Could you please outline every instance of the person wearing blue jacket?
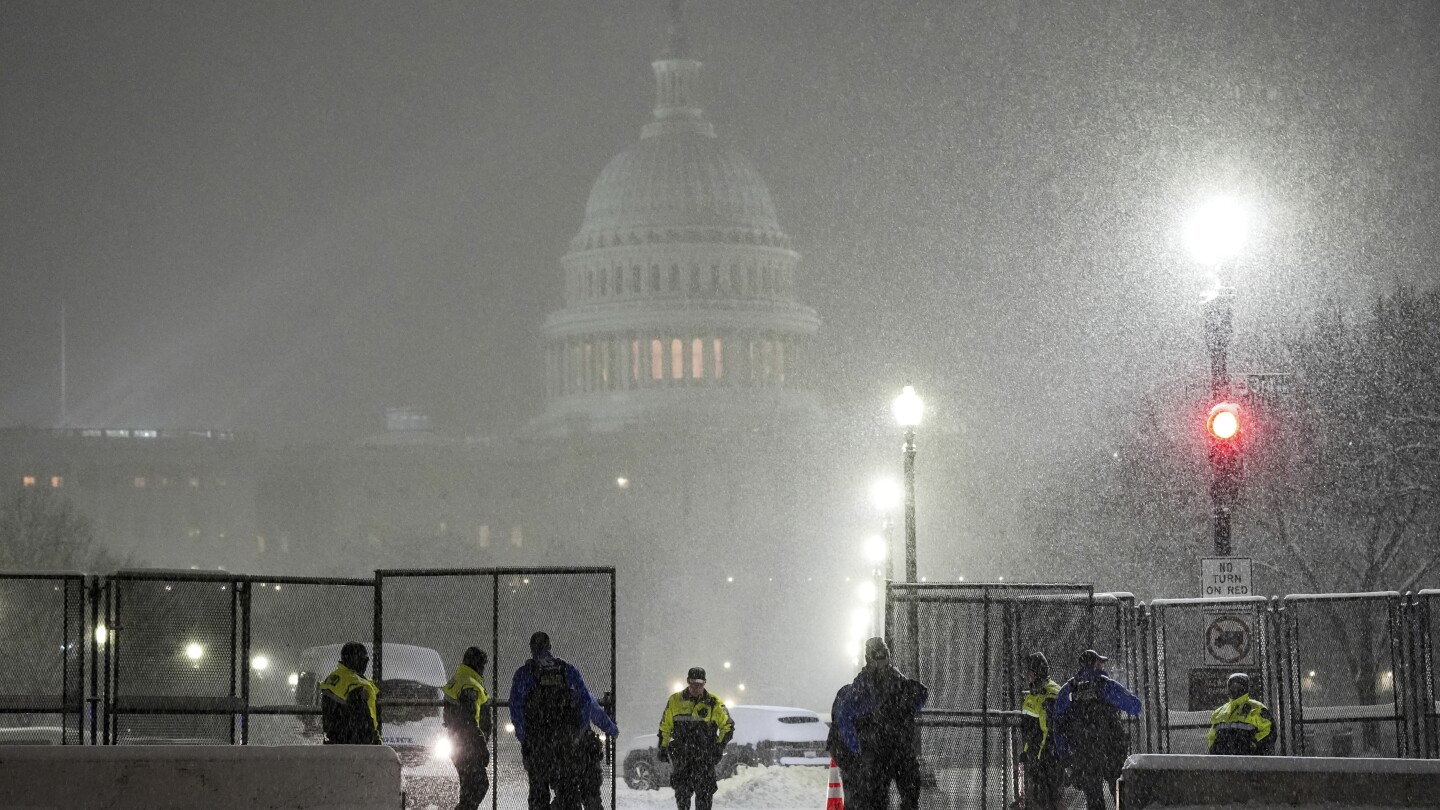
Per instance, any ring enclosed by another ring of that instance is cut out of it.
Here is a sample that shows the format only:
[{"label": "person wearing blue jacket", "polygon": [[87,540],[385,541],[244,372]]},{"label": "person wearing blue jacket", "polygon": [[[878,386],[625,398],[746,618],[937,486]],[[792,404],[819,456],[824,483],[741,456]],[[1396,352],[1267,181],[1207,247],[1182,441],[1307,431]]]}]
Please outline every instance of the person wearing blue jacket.
[{"label": "person wearing blue jacket", "polygon": [[892,780],[900,794],[902,810],[918,809],[921,779],[918,755],[918,730],[916,718],[928,699],[928,687],[902,674],[890,661],[890,652],[884,640],[876,636],[865,643],[865,666],[852,682],[848,692],[841,690],[833,707],[832,718],[838,727],[840,740],[849,751],[858,777],[860,802],[855,810],[883,810],[888,804],[889,788]]},{"label": "person wearing blue jacket", "polygon": [[1137,717],[1143,709],[1139,698],[1104,672],[1103,665],[1108,659],[1093,650],[1086,650],[1079,656],[1080,670],[1059,689],[1053,714],[1060,732],[1070,751],[1070,766],[1073,782],[1086,796],[1087,810],[1105,810],[1104,785],[1114,794],[1129,747],[1129,736],[1119,717],[1119,711]]},{"label": "person wearing blue jacket", "polygon": [[531,658],[514,673],[509,696],[509,711],[529,783],[528,810],[577,810],[580,805],[580,784],[586,762],[584,744],[592,723],[612,737],[618,734],[618,727],[599,705],[574,666],[553,656],[548,634],[536,631],[530,639]]}]

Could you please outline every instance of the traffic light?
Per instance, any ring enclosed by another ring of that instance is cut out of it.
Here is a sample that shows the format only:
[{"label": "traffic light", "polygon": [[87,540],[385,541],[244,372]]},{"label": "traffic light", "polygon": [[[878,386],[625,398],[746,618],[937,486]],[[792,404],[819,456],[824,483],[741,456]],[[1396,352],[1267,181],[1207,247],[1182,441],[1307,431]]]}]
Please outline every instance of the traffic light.
[{"label": "traffic light", "polygon": [[1242,429],[1242,422],[1239,405],[1229,402],[1222,402],[1213,406],[1209,412],[1206,423],[1207,431],[1213,441],[1230,444],[1237,441]]},{"label": "traffic light", "polygon": [[1242,471],[1242,457],[1241,446],[1245,424],[1239,404],[1223,400],[1209,409],[1206,421],[1212,477],[1210,489],[1216,553],[1219,557],[1231,554],[1230,525],[1231,512],[1237,499]]}]

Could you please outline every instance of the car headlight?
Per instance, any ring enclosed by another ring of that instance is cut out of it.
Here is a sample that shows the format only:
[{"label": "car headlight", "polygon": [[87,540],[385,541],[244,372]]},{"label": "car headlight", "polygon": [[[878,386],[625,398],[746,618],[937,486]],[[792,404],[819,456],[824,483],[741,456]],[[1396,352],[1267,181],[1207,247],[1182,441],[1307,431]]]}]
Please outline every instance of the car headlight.
[{"label": "car headlight", "polygon": [[450,737],[443,733],[436,737],[431,746],[431,751],[436,757],[445,758],[450,758],[452,753],[452,743]]}]

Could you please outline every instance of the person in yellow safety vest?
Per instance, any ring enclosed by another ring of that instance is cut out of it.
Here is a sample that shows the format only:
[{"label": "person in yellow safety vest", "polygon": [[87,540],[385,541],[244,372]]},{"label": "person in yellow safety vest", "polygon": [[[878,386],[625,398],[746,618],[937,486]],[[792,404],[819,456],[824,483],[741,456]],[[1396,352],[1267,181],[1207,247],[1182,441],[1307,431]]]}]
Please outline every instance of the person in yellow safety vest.
[{"label": "person in yellow safety vest", "polygon": [[1023,701],[1020,728],[1023,745],[1020,760],[1023,766],[1024,809],[1029,810],[1062,810],[1068,806],[1063,793],[1065,747],[1056,730],[1052,712],[1061,687],[1050,678],[1048,661],[1042,652],[1036,651],[1027,656],[1023,669],[1028,682]]},{"label": "person in yellow safety vest", "polygon": [[460,784],[460,796],[455,810],[478,810],[490,786],[486,768],[489,758],[487,740],[492,730],[491,713],[483,707],[490,701],[481,677],[489,657],[481,648],[472,646],[466,650],[455,672],[442,689],[444,700],[443,719],[452,741],[451,757],[455,765]]},{"label": "person in yellow safety vest", "polygon": [[351,641],[342,646],[339,665],[320,685],[322,701],[322,722],[326,744],[380,744],[376,706],[377,686],[364,676],[370,659],[364,644]]},{"label": "person in yellow safety vest", "polygon": [[1223,755],[1267,755],[1273,752],[1275,734],[1269,708],[1249,697],[1250,679],[1248,674],[1242,672],[1230,675],[1226,686],[1231,700],[1215,710],[1212,714],[1211,726],[1207,736],[1209,753]]},{"label": "person in yellow safety vest", "polygon": [[687,688],[670,696],[659,725],[659,759],[672,765],[671,785],[674,790],[678,810],[690,810],[690,798],[694,795],[694,810],[711,810],[713,796],[717,788],[715,768],[734,732],[733,724],[725,704],[705,689],[706,675],[704,668],[692,667],[687,674]]}]

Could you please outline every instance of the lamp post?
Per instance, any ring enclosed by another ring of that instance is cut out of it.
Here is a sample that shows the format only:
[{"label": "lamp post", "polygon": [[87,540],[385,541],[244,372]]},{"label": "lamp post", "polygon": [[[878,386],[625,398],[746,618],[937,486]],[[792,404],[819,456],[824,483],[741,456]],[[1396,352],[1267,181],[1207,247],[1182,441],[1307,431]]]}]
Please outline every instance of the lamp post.
[{"label": "lamp post", "polygon": [[[1232,308],[1235,289],[1221,284],[1220,267],[1239,253],[1247,231],[1248,217],[1244,208],[1232,198],[1218,197],[1209,200],[1196,210],[1187,224],[1185,235],[1186,247],[1192,259],[1212,274],[1212,288],[1202,296],[1203,329],[1210,365],[1209,407],[1216,407],[1229,398],[1230,386],[1227,363],[1228,347],[1232,334]],[[1210,491],[1214,547],[1216,556],[1229,556],[1231,552],[1231,515],[1238,493],[1240,458],[1228,436],[1218,443],[1213,435],[1210,441],[1210,458],[1212,477]]]},{"label": "lamp post", "polygon": [[[917,582],[914,471],[916,449],[915,440],[915,429],[921,421],[924,406],[923,401],[912,386],[906,385],[893,403],[892,409],[897,422],[904,430],[904,477],[903,481],[905,544],[905,581],[911,583]],[[918,604],[912,595],[907,611],[907,636],[911,650],[910,673],[911,677],[919,677]]]}]

